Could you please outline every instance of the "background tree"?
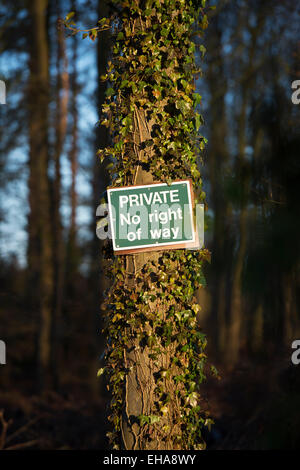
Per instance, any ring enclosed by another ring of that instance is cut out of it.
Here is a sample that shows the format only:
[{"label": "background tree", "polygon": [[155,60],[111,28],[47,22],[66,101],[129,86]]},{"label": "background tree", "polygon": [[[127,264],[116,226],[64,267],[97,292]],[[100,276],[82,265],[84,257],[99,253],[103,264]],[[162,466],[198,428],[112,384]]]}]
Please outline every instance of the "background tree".
[{"label": "background tree", "polygon": [[[206,381],[201,386],[202,398],[209,397],[209,405],[216,424],[205,438],[210,449],[299,448],[299,384],[297,368],[291,364],[291,342],[300,335],[298,287],[299,283],[298,190],[299,106],[291,103],[291,82],[299,78],[299,5],[292,0],[279,1],[239,0],[235,2],[215,0],[216,8],[208,13],[210,25],[203,40],[207,50],[202,74],[195,78],[196,91],[204,95],[198,107],[206,120],[200,132],[209,140],[203,155],[205,165],[201,167],[207,202],[205,241],[213,256],[204,269],[208,286],[197,293],[202,310],[196,315],[208,338],[208,356],[221,373],[222,381]],[[44,392],[37,397],[39,371],[43,369],[38,350],[42,299],[45,306],[46,296],[41,297],[42,271],[48,272],[52,284],[56,283],[54,257],[42,250],[42,246],[53,248],[53,187],[57,186],[54,161],[58,127],[58,104],[62,99],[62,57],[57,71],[58,48],[57,7],[63,19],[72,10],[81,30],[97,27],[99,18],[116,11],[116,4],[87,0],[65,1],[49,0],[38,20],[33,11],[34,2],[2,0],[0,10],[0,79],[6,82],[7,103],[0,108],[0,339],[6,341],[8,362],[0,371],[0,405],[6,420],[13,418],[16,428],[25,426],[24,439],[39,448],[108,448],[105,438],[105,410],[111,391],[104,391],[105,381],[96,378],[97,369],[101,366],[104,338],[100,334],[103,313],[100,309],[102,291],[116,282],[104,280],[99,266],[103,261],[100,242],[95,236],[95,211],[107,182],[107,166],[115,160],[110,157],[101,166],[94,149],[113,145],[105,127],[98,125],[106,88],[117,90],[113,83],[100,80],[115,42],[114,30],[102,32],[97,41],[64,31],[69,87],[68,123],[63,148],[59,153],[60,182],[59,211],[63,257],[63,290],[58,335],[51,333],[49,346],[52,358],[56,343],[60,343],[59,379],[55,385],[46,367]],[[50,303],[52,328],[55,309],[55,287],[49,285]],[[240,255],[242,210],[246,229],[244,256]],[[130,85],[119,89],[124,99],[141,92]],[[231,335],[234,315],[238,316],[239,334]],[[147,87],[145,94],[152,107],[157,99]],[[172,148],[165,155],[177,171]],[[40,76],[41,69],[43,89],[31,86]],[[195,60],[200,63],[203,49],[196,47]],[[11,444],[24,442],[20,434],[12,438]],[[39,30],[45,40],[37,47],[36,40]],[[71,248],[75,222],[76,249]],[[50,264],[40,264],[42,251]],[[240,303],[239,309],[235,308],[234,290]],[[167,176],[162,172],[154,177],[160,180]],[[170,114],[182,112],[173,106]],[[203,39],[194,37],[199,47]],[[175,151],[182,156],[184,149],[180,148]],[[110,36],[109,48],[104,35]],[[165,133],[157,142],[165,142]],[[165,70],[163,53],[161,67]],[[39,55],[32,52],[38,47]]]},{"label": "background tree", "polygon": [[[60,22],[61,12],[60,1],[56,0],[54,15],[57,19],[56,30],[57,38],[56,61],[56,91],[55,98],[56,108],[54,116],[55,141],[53,147],[53,157],[54,177],[51,183],[52,206],[51,209],[53,219],[52,228],[53,250],[53,284],[54,288],[53,299],[53,317],[52,340],[53,349],[52,354],[52,372],[57,388],[59,385],[59,370],[62,357],[61,354],[62,332],[62,316],[65,276],[65,265],[66,261],[65,248],[63,233],[63,227],[61,217],[62,193],[61,170],[61,162],[67,131],[69,91],[69,82],[68,63],[66,54],[65,37],[64,30]],[[73,163],[76,143],[73,136],[72,147],[72,158],[71,162],[72,176],[71,191],[74,192],[74,163]],[[71,217],[71,229],[73,233],[73,220]],[[72,206],[71,213],[74,213],[74,206]],[[76,108],[75,110],[74,118],[76,121]]]},{"label": "background tree", "polygon": [[50,199],[48,171],[49,154],[48,149],[48,140],[49,70],[49,50],[47,28],[47,1],[34,1],[30,3],[31,27],[31,45],[28,122],[29,126],[29,144],[30,148],[29,171],[29,201],[30,205],[28,255],[29,283],[29,288],[31,292],[32,307],[38,314],[37,319],[39,326],[37,357],[39,365],[39,373],[41,384],[49,380],[50,368],[53,286],[52,245],[50,222]]}]

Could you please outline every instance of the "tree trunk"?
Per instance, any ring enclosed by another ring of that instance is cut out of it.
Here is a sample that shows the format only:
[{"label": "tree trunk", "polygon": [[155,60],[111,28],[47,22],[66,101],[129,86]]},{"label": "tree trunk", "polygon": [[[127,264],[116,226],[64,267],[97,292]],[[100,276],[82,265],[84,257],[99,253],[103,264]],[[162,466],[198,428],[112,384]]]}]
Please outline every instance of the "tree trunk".
[{"label": "tree trunk", "polygon": [[65,259],[62,222],[60,213],[61,203],[61,157],[63,150],[67,129],[69,89],[69,80],[64,31],[59,22],[60,14],[60,1],[56,0],[56,6],[55,11],[57,19],[57,41],[56,72],[57,76],[56,91],[56,111],[54,128],[55,130],[55,140],[53,160],[54,160],[54,179],[52,182],[52,200],[53,222],[52,226],[53,234],[53,262],[54,266],[53,275],[54,292],[53,305],[52,352],[52,368],[55,388],[59,388],[59,383],[60,377],[59,370],[62,359],[62,354],[61,350],[62,344],[62,310],[64,282],[64,273]]},{"label": "tree trunk", "polygon": [[[109,243],[105,250],[112,262],[107,271],[114,280],[107,297],[106,330],[108,338],[106,350],[107,371],[110,377],[108,387],[112,392],[110,420],[116,429],[109,435],[116,448],[132,450],[202,449],[201,427],[205,421],[200,413],[199,386],[203,378],[201,371],[206,357],[203,352],[206,342],[197,325],[197,313],[201,308],[196,302],[195,293],[202,284],[201,264],[206,250],[200,252],[183,250],[149,252],[126,255],[111,255]],[[157,181],[168,182],[174,180],[190,178],[201,195],[201,178],[197,167],[196,132],[200,116],[195,114],[191,97],[195,97],[195,85],[193,80],[195,72],[191,25],[196,19],[196,13],[191,3],[177,2],[177,11],[171,11],[169,1],[155,3],[152,9],[146,8],[143,2],[129,0],[127,5],[120,4],[120,26],[113,52],[111,67],[113,87],[104,108],[108,118],[103,121],[111,127],[114,147],[100,152],[103,157],[113,155],[116,163],[112,170],[112,186],[147,185]]]},{"label": "tree trunk", "polygon": [[227,80],[225,74],[222,53],[222,31],[218,16],[212,19],[208,36],[208,49],[211,51],[207,76],[210,92],[210,131],[208,165],[211,194],[211,203],[214,213],[214,226],[212,250],[212,268],[213,278],[211,283],[212,299],[211,320],[210,318],[212,336],[214,340],[216,355],[222,358],[226,347],[227,324],[226,319],[227,300],[226,289],[228,273],[225,266],[230,266],[230,232],[228,228],[230,224],[231,207],[226,196],[225,177],[229,156],[227,146],[227,140],[228,132],[225,109],[225,97],[227,90]]},{"label": "tree trunk", "polygon": [[238,230],[237,253],[234,264],[231,297],[228,335],[227,342],[226,358],[228,366],[234,366],[239,358],[240,347],[242,342],[243,326],[245,312],[243,307],[242,294],[242,280],[243,268],[247,246],[247,227],[248,205],[250,182],[249,165],[246,159],[245,153],[247,142],[247,114],[251,89],[255,80],[254,67],[254,62],[257,42],[261,28],[263,27],[265,17],[263,13],[259,13],[256,28],[251,30],[251,41],[249,51],[249,57],[246,63],[245,68],[242,72],[241,95],[241,104],[238,119],[238,137],[236,165],[236,175],[237,181],[240,187],[240,210],[238,220]]},{"label": "tree trunk", "polygon": [[[132,340],[124,352],[125,367],[130,370],[126,378],[125,395],[124,400],[126,404],[123,412],[122,425],[122,436],[124,449],[142,450],[145,445],[140,435],[140,428],[136,418],[141,415],[151,415],[151,398],[155,385],[151,363],[149,356],[150,351],[147,347],[141,352],[139,345],[139,340]],[[146,163],[152,154],[147,154],[139,149],[142,142],[151,139],[151,130],[154,122],[147,122],[145,112],[136,109],[133,127],[133,133],[135,145],[135,151],[138,156],[138,160]],[[157,263],[158,257],[158,253],[137,253],[139,254],[125,256],[125,260],[128,288],[139,290],[136,279],[138,274],[145,265],[152,262]],[[132,184],[140,185],[153,183],[153,178],[150,172],[143,170],[139,165],[136,170]],[[163,449],[165,448],[162,443],[155,443],[156,448]],[[156,306],[154,304],[153,309],[159,308],[162,311],[162,305]],[[130,335],[129,330],[126,334]]]},{"label": "tree trunk", "polygon": [[[101,305],[103,301],[103,294],[108,285],[108,283],[104,275],[104,261],[102,256],[99,256],[99,250],[101,253],[103,246],[103,241],[97,238],[95,230],[95,218],[96,210],[101,200],[101,195],[105,192],[110,180],[109,174],[106,168],[107,163],[100,163],[99,157],[95,155],[93,163],[92,186],[92,226],[91,228],[93,236],[91,244],[91,259],[90,274],[91,290],[93,294],[93,310],[91,320],[91,355],[96,358],[100,356],[99,351],[105,347],[101,343],[102,339],[98,337],[102,325],[101,310]],[[103,149],[109,145],[109,134],[106,127],[100,124],[102,117],[102,109],[105,99],[105,93],[107,85],[100,77],[106,73],[108,60],[110,52],[110,35],[109,31],[103,31],[97,43],[97,68],[99,80],[97,86],[97,106],[99,123],[97,127],[96,134],[95,149]],[[106,2],[99,0],[97,4],[98,12],[98,19],[109,16],[109,7]],[[99,385],[95,379],[95,372],[99,367],[99,362],[97,358],[91,365],[91,371],[92,383],[95,385],[94,390],[95,395],[99,393]]]},{"label": "tree trunk", "polygon": [[[69,156],[71,171],[70,203],[71,207],[68,246],[67,262],[68,270],[68,276],[70,280],[70,288],[72,285],[74,280],[74,276],[77,271],[78,267],[77,238],[77,229],[76,218],[78,199],[76,184],[78,168],[78,107],[77,102],[79,87],[77,76],[78,44],[77,37],[76,35],[73,39],[72,71],[70,78],[70,88],[72,92],[70,100],[70,110],[72,118],[71,145]],[[76,11],[76,1],[72,1],[72,11]]]},{"label": "tree trunk", "polygon": [[51,326],[52,320],[51,316],[53,283],[52,270],[52,248],[50,224],[50,213],[48,167],[48,114],[49,92],[48,61],[48,43],[46,17],[48,0],[32,0],[30,4],[31,26],[31,42],[30,65],[29,92],[29,201],[30,208],[29,225],[28,258],[29,278],[29,289],[33,303],[33,307],[39,316],[37,351],[38,372],[41,386],[45,385],[49,380],[49,376],[51,344]]}]

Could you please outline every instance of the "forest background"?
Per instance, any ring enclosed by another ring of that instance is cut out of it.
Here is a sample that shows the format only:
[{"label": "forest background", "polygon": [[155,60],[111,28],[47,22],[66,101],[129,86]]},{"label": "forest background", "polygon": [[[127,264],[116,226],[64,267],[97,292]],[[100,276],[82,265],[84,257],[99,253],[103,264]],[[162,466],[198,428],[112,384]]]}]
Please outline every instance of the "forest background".
[{"label": "forest background", "polygon": [[[109,31],[102,32],[96,42],[64,30],[59,20],[74,10],[76,22],[84,29],[94,26],[100,18],[108,16],[113,5],[102,0],[2,0],[0,6],[0,79],[6,83],[6,104],[0,105],[0,336],[7,346],[7,365],[0,365],[0,409],[5,409],[0,424],[12,420],[2,447],[54,449],[106,448],[106,407],[109,396],[102,379],[96,379],[104,344],[101,316],[102,292],[108,285],[102,274],[103,260],[100,241],[95,234],[96,209],[109,182],[106,166],[97,159],[96,150],[110,144],[107,130],[98,124],[107,85],[100,78],[105,72],[114,38]],[[211,264],[206,267],[206,288],[199,292],[200,305],[199,324],[208,337],[208,359],[218,367],[221,380],[210,379],[203,387],[203,400],[216,422],[206,439],[210,449],[298,448],[300,444],[300,368],[291,363],[292,341],[300,338],[299,297],[299,187],[300,106],[292,102],[292,82],[300,78],[300,7],[293,0],[216,0],[209,14],[209,26],[204,38],[205,53],[202,76],[197,79],[197,91],[203,96],[199,108],[206,121],[200,132],[209,140],[202,160],[199,164],[207,197],[205,245],[212,253]],[[203,47],[195,53],[200,64]]]}]

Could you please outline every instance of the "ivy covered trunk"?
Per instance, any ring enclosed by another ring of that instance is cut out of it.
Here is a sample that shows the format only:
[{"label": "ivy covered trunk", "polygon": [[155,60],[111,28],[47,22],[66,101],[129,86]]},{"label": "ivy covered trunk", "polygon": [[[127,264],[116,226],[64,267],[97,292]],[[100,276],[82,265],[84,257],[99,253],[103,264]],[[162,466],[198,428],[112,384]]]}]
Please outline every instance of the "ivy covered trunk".
[{"label": "ivy covered trunk", "polygon": [[[107,342],[105,371],[108,375],[108,386],[112,395],[110,420],[113,428],[109,435],[114,447],[121,449],[201,449],[205,446],[202,435],[203,426],[211,423],[202,410],[199,386],[204,378],[206,340],[198,325],[197,314],[200,308],[195,299],[196,290],[204,284],[201,264],[210,256],[205,249],[196,251],[186,250],[161,251],[128,255],[113,255],[109,241],[105,252],[109,260],[107,270],[112,279],[112,285],[107,294],[106,325]],[[195,45],[191,38],[192,33],[201,35],[207,24],[203,9],[205,2],[196,10],[193,2],[182,0],[126,0],[115,2],[119,13],[113,29],[116,34],[112,57],[106,77],[111,85],[107,92],[107,101],[103,107],[104,117],[102,123],[110,128],[113,145],[100,152],[102,160],[106,157],[111,159],[112,186],[137,185],[191,178],[193,182],[197,202],[202,202],[205,195],[200,188],[202,183],[197,161],[205,142],[197,133],[202,119],[195,109],[201,98],[195,91],[195,74],[201,72],[195,68]]]}]

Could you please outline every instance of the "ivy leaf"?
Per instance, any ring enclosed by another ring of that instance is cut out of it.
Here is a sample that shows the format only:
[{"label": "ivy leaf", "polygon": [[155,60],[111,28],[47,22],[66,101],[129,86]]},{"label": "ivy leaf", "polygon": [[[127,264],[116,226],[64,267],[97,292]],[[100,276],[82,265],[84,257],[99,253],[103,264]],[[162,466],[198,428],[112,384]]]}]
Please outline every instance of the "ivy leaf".
[{"label": "ivy leaf", "polygon": [[68,21],[73,17],[75,16],[75,12],[74,11],[70,11],[72,12],[68,13],[65,19],[67,20],[65,21]]},{"label": "ivy leaf", "polygon": [[165,406],[162,406],[160,410],[163,415],[164,416],[166,416],[167,415],[169,411],[169,407],[167,405],[163,405]]},{"label": "ivy leaf", "polygon": [[201,309],[200,305],[198,304],[193,304],[192,306],[192,310],[197,314]]},{"label": "ivy leaf", "polygon": [[153,415],[149,415],[150,420],[150,424],[153,424],[160,421],[161,417],[159,416]]},{"label": "ivy leaf", "polygon": [[97,373],[97,377],[99,377],[104,374],[105,370],[105,366],[104,368],[100,368]]},{"label": "ivy leaf", "polygon": [[197,113],[195,116],[195,128],[197,132],[201,124],[201,119],[199,114]]},{"label": "ivy leaf", "polygon": [[106,91],[105,93],[107,97],[109,97],[113,95],[115,93],[113,88],[109,87]]},{"label": "ivy leaf", "polygon": [[196,106],[200,104],[202,99],[202,96],[198,93],[193,93],[194,105],[195,109],[196,107]]},{"label": "ivy leaf", "polygon": [[92,31],[90,31],[89,36],[92,41],[96,41],[95,40],[97,37],[97,33],[98,35],[97,29],[92,29]]},{"label": "ivy leaf", "polygon": [[200,45],[199,49],[202,55],[202,59],[203,57],[204,56],[206,52],[206,47],[205,49],[204,45]]}]

